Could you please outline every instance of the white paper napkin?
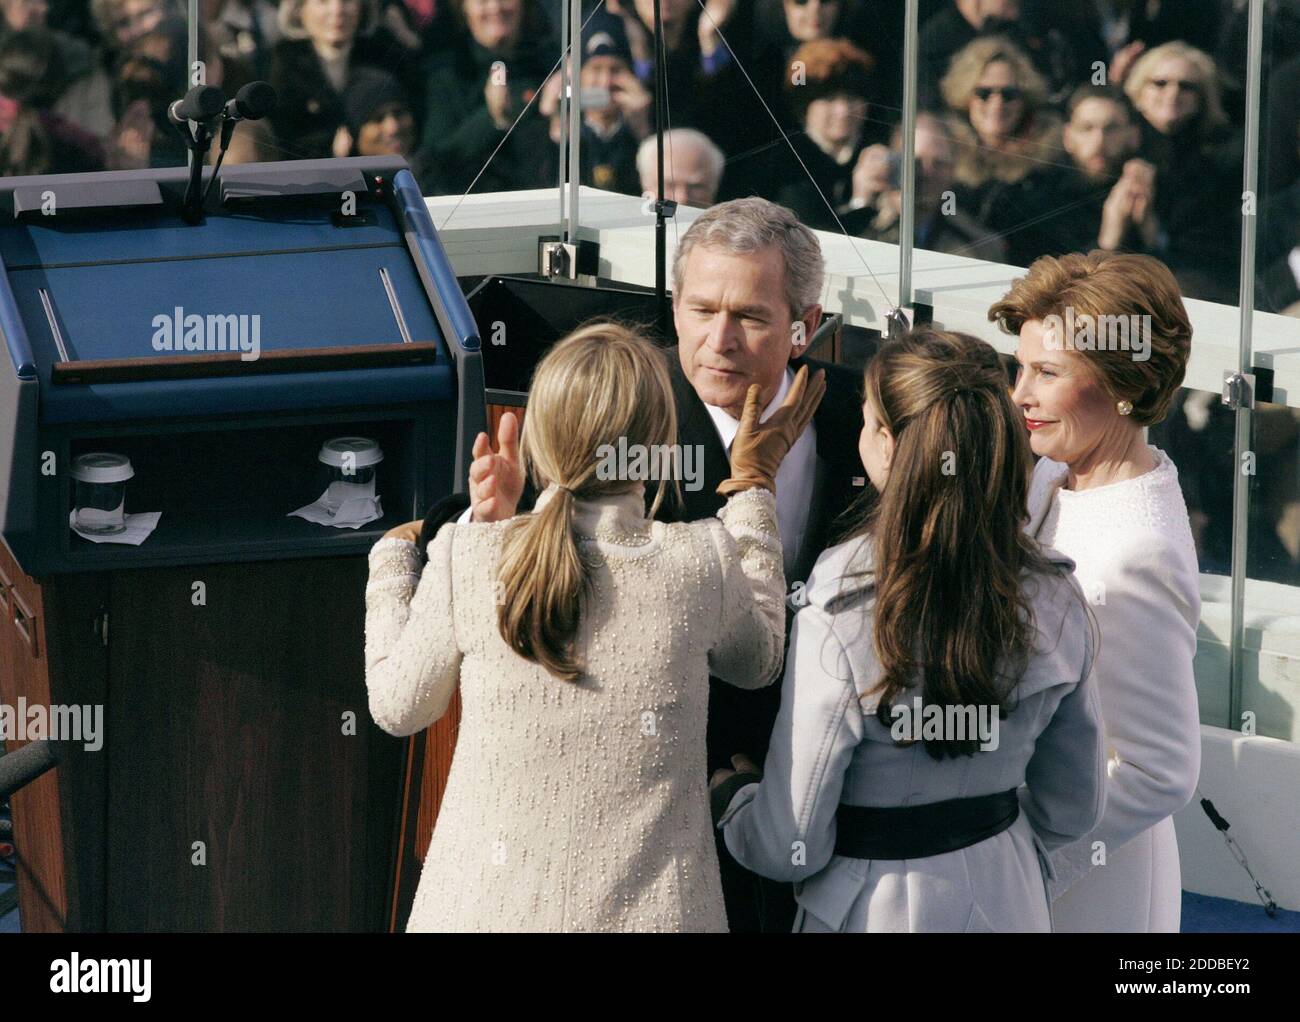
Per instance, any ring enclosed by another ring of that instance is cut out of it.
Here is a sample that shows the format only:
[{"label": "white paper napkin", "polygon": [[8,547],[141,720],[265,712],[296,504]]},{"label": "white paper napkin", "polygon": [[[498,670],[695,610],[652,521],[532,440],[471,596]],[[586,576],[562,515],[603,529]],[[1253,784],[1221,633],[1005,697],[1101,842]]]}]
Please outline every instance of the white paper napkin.
[{"label": "white paper napkin", "polygon": [[314,523],[342,528],[356,528],[383,517],[380,499],[377,495],[363,495],[368,488],[356,483],[332,482],[315,502],[291,512],[286,516],[298,516]]},{"label": "white paper napkin", "polygon": [[126,514],[124,518],[125,530],[114,534],[95,534],[82,531],[76,525],[76,513],[75,509],[69,514],[69,524],[78,535],[92,542],[99,543],[118,543],[139,546],[154,531],[161,517],[161,512],[153,512],[133,514]]}]

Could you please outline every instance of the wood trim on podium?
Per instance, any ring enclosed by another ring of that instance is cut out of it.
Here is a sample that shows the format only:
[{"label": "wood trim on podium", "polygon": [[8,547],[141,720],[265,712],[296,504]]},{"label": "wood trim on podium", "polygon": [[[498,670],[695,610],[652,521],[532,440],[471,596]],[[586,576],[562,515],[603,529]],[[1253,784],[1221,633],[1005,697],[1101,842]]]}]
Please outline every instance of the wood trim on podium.
[{"label": "wood trim on podium", "polygon": [[[390,933],[404,930],[413,904],[420,876],[447,783],[458,735],[461,716],[461,697],[458,687],[443,717],[423,732],[408,738],[399,823],[398,850],[389,927]],[[525,412],[523,407],[489,404],[487,408],[489,436],[493,438],[493,447],[501,418],[507,410],[516,414],[521,426]]]},{"label": "wood trim on podium", "polygon": [[155,358],[127,358],[56,362],[51,367],[51,382],[55,384],[80,384],[192,378],[392,367],[435,363],[439,346],[434,342],[365,344],[320,348],[299,348],[262,350],[257,358],[244,360],[240,351],[160,356]]}]

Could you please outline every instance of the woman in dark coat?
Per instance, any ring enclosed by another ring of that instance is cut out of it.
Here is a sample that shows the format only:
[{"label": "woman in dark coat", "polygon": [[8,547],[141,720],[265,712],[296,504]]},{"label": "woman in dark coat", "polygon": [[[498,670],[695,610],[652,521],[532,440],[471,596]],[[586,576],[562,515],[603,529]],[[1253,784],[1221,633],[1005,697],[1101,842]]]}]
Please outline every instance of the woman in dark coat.
[{"label": "woman in dark coat", "polygon": [[277,104],[269,119],[274,132],[277,159],[320,158],[346,155],[346,140],[338,130],[345,125],[345,93],[357,67],[374,66],[390,72],[411,89],[418,74],[418,63],[404,58],[407,52],[394,42],[384,29],[377,27],[378,0],[282,0],[278,17],[284,37],[272,50],[268,78],[277,93]]},{"label": "woman in dark coat", "polygon": [[[538,160],[550,143],[536,104],[528,105],[559,57],[559,47],[550,36],[547,23],[535,0],[452,0],[453,39],[447,50],[431,58],[428,76],[427,115],[420,153],[441,194],[460,194],[473,183],[475,193],[534,187]],[[527,108],[527,114],[511,132],[517,118]]]},{"label": "woman in dark coat", "polygon": [[839,230],[836,217],[847,213],[853,196],[852,176],[864,146],[878,140],[876,134],[868,130],[869,97],[872,92],[872,57],[845,39],[823,39],[806,43],[795,52],[790,65],[800,73],[786,75],[786,98],[802,130],[790,136],[799,158],[796,162],[786,150],[774,154],[772,179],[783,182],[777,186],[776,201],[794,210],[802,222],[815,229]]},{"label": "woman in dark coat", "polygon": [[1155,211],[1167,237],[1167,249],[1161,254],[1187,295],[1212,301],[1233,303],[1237,300],[1240,244],[1242,138],[1232,129],[1222,104],[1218,68],[1207,54],[1182,42],[1170,42],[1147,52],[1136,61],[1123,86],[1140,115],[1141,144],[1138,154],[1156,167]]}]

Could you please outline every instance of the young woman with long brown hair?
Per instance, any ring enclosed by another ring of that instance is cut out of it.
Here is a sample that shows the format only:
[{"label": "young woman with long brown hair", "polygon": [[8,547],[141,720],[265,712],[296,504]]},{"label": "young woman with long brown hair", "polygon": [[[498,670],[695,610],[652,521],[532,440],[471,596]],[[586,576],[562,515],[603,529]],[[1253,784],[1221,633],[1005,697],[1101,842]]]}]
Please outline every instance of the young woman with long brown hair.
[{"label": "young woman with long brown hair", "polygon": [[822,554],[803,592],[788,651],[782,703],[763,774],[715,774],[715,804],[728,848],[740,863],[764,875],[796,882],[797,929],[861,931],[1049,930],[1044,852],[1089,831],[1104,809],[1105,767],[1097,696],[1089,680],[1094,638],[1088,612],[1067,560],[1024,534],[1030,456],[1023,425],[1010,399],[1007,376],[991,346],[966,335],[923,329],[884,345],[867,368],[860,454],[880,497],[841,543]]},{"label": "young woman with long brown hair", "polygon": [[[718,489],[730,498],[718,518],[670,525],[649,520],[643,479],[610,471],[609,449],[661,453],[677,445],[675,409],[664,353],[626,328],[602,323],[581,329],[552,348],[535,371],[522,438],[522,454],[541,493],[531,513],[497,523],[446,524],[428,547],[428,563],[420,575],[416,522],[393,531],[372,548],[367,596],[366,676],[371,714],[382,729],[396,735],[412,734],[441,718],[459,681],[463,709],[456,752],[407,930],[727,930],[707,797],[705,734],[710,673],[740,687],[762,688],[779,672],[784,640],[784,577],[774,495],[776,469],[820,401],[825,378],[800,371],[782,408],[759,425],[759,387],[752,386],[731,456],[732,475]],[[670,488],[661,458],[651,515]]]}]

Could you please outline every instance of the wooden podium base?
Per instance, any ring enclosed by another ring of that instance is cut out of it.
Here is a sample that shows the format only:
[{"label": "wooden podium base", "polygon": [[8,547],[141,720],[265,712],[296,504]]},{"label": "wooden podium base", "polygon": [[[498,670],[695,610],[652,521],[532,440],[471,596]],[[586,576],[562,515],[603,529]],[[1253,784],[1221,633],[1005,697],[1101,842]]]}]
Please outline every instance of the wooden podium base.
[{"label": "wooden podium base", "polygon": [[364,679],[364,556],[143,569],[32,579],[22,571],[6,545],[0,542],[0,703],[88,708],[101,719],[98,750],[76,741],[61,742],[62,763],[12,797],[21,924],[24,931],[381,931],[392,927],[407,743],[384,734],[370,721]]}]

